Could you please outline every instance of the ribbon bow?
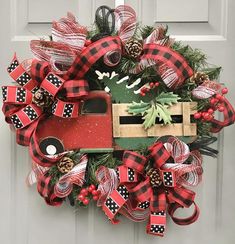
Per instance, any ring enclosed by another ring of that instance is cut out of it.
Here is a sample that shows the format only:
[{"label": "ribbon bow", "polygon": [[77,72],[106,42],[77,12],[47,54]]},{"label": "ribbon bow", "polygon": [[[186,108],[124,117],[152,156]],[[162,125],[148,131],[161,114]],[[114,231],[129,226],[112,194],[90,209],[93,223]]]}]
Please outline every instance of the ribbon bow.
[{"label": "ribbon bow", "polygon": [[[194,202],[195,194],[192,190],[187,189],[182,185],[196,185],[200,182],[202,173],[201,160],[201,154],[197,151],[190,152],[188,146],[176,138],[170,137],[167,143],[163,145],[162,141],[157,141],[153,146],[149,148],[150,153],[148,157],[143,156],[135,152],[125,151],[123,157],[123,165],[118,167],[117,172],[119,183],[118,187],[111,192],[103,203],[102,207],[105,213],[113,223],[116,223],[115,217],[118,212],[136,221],[144,220],[149,217],[149,223],[147,226],[147,233],[156,235],[163,236],[165,230],[167,205],[168,203],[168,212],[175,223],[182,225],[186,225],[194,222],[198,218],[199,210],[197,206]],[[193,203],[196,209],[191,217],[184,219],[179,219],[174,216],[174,212],[181,207],[189,208]],[[140,210],[145,211],[145,215],[138,219],[135,214]],[[145,209],[149,209],[148,213]]]},{"label": "ribbon bow", "polygon": [[[36,128],[37,123],[36,122],[46,111],[56,116],[73,118],[78,116],[79,104],[78,102],[64,101],[58,99],[57,95],[59,91],[63,89],[65,93],[65,99],[79,99],[88,94],[88,83],[84,80],[72,80],[66,81],[61,77],[50,71],[49,63],[40,61],[35,59],[30,62],[28,67],[26,70],[25,62],[20,63],[15,55],[8,69],[10,76],[21,86],[3,86],[2,89],[4,105],[3,110],[5,114],[7,122],[12,123],[17,130],[22,130],[20,134],[25,134],[25,127],[28,132],[28,138],[20,141],[20,136],[18,136],[18,144],[28,145],[31,134],[33,130],[32,128]],[[35,102],[36,99],[43,99],[51,100],[51,107],[47,109],[47,110]]]},{"label": "ribbon bow", "polygon": [[[88,159],[86,155],[85,155],[80,158],[78,163],[72,169],[72,170],[60,177],[58,181],[54,184],[51,180],[52,178],[49,173],[49,168],[42,167],[37,164],[33,164],[33,168],[27,179],[28,184],[31,185],[37,181],[37,188],[39,193],[44,199],[48,205],[54,206],[58,206],[62,204],[63,199],[69,195],[72,191],[73,185],[77,185],[81,187],[84,183],[85,179],[85,175],[87,164]],[[58,163],[58,158],[57,161]]]}]

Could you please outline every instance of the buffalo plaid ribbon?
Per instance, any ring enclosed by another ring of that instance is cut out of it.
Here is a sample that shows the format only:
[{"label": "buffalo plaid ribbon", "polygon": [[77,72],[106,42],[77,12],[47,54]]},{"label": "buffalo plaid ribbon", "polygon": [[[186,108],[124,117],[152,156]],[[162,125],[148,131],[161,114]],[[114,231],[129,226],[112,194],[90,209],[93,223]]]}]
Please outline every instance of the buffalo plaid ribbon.
[{"label": "buffalo plaid ribbon", "polygon": [[37,189],[39,193],[44,199],[48,205],[55,206],[59,206],[62,204],[63,200],[63,198],[60,198],[55,195],[54,190],[54,186],[51,181],[51,177],[48,172],[45,172],[45,173],[38,177],[37,182]]},{"label": "buffalo plaid ribbon", "polygon": [[143,54],[140,58],[140,61],[138,65],[129,72],[138,73],[142,71],[145,66],[153,65],[157,65],[159,69],[158,75],[159,74],[166,85],[167,86],[174,89],[179,87],[183,84],[185,80],[193,75],[193,71],[183,56],[182,56],[177,52],[166,46],[161,45],[154,43],[144,44]]},{"label": "buffalo plaid ribbon", "polygon": [[224,119],[225,120],[221,121],[214,119],[211,122],[212,125],[211,132],[216,133],[217,133],[222,129],[225,127],[230,125],[234,123],[235,121],[235,112],[233,107],[225,97],[224,102],[224,108],[225,108],[223,112]]},{"label": "buffalo plaid ribbon", "polygon": [[65,73],[64,79],[69,80],[80,79],[84,77],[85,75],[90,69],[94,63],[95,63],[107,53],[111,51],[117,50],[121,51],[122,47],[120,38],[116,36],[112,37],[111,35],[110,37],[106,37],[99,40],[91,44],[86,48],[82,51],[81,55],[78,56],[75,60],[71,67],[66,74]]},{"label": "buffalo plaid ribbon", "polygon": [[[147,158],[144,156],[132,151],[125,151],[123,155],[123,164],[117,168],[117,174],[120,183],[117,189],[113,190],[111,194],[107,198],[102,207],[105,213],[113,223],[117,223],[115,217],[118,212],[123,213],[123,209],[130,205],[129,202],[133,205],[132,210],[129,208],[127,216],[133,219],[130,211],[143,210],[150,209],[149,216],[149,222],[146,228],[147,233],[160,236],[163,236],[166,226],[166,219],[167,203],[169,207],[168,212],[173,220],[178,224],[189,224],[193,222],[198,218],[199,212],[197,207],[195,204],[195,211],[191,217],[184,219],[178,219],[173,216],[175,211],[180,207],[189,208],[194,202],[195,193],[194,192],[176,184],[175,176],[173,171],[169,169],[162,169],[163,166],[171,156],[161,141],[159,141],[149,148],[150,155]],[[149,160],[153,161],[153,168],[157,168],[160,173],[161,179],[163,183],[160,187],[152,187],[150,180],[150,176],[146,175],[145,168]]]}]

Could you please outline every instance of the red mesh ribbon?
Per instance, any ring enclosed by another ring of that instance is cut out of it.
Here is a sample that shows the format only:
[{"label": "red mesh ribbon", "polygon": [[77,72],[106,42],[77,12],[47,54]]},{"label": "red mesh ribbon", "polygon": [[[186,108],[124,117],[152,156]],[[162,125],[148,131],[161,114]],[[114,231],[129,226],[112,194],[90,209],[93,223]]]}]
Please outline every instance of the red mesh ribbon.
[{"label": "red mesh ribbon", "polygon": [[[173,169],[164,169],[164,166],[171,157],[175,158],[177,153],[169,152],[160,140],[153,145],[153,146],[149,148],[150,154],[148,158],[145,157],[135,152],[125,151],[123,157],[123,165],[118,167],[117,172],[119,179],[119,186],[111,192],[104,202],[102,207],[104,212],[113,223],[119,223],[115,218],[117,213],[120,213],[135,221],[145,220],[147,216],[149,218],[149,222],[147,226],[147,233],[160,236],[164,235],[166,224],[166,219],[167,203],[168,205],[168,212],[174,221],[178,224],[189,224],[193,222],[198,218],[199,212],[197,207],[195,204],[195,211],[191,217],[180,220],[173,216],[176,209],[180,207],[187,208],[191,206],[194,202],[195,193],[192,191],[185,188],[181,185],[177,184],[178,180]],[[150,180],[150,176],[147,175],[145,169],[146,165],[150,159],[153,160],[153,168],[157,169],[160,173],[163,184],[158,187],[152,187]],[[145,211],[141,217],[138,216],[138,211],[142,211]],[[179,144],[176,145],[180,148],[183,144]],[[170,137],[169,142],[175,143],[173,142]],[[150,212],[145,210],[149,208]],[[187,153],[186,149],[184,153]],[[185,155],[185,161],[187,158]]]}]

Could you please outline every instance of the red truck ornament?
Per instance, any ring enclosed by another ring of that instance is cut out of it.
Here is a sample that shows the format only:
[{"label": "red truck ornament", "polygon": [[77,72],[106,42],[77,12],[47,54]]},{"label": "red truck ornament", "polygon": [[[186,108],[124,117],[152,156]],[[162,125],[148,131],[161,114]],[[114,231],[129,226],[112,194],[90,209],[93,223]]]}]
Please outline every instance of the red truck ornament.
[{"label": "red truck ornament", "polygon": [[157,123],[149,129],[144,129],[142,122],[141,116],[134,116],[128,113],[128,103],[112,103],[111,95],[103,91],[92,91],[84,99],[81,104],[78,118],[62,118],[55,116],[51,116],[40,123],[37,129],[37,133],[39,140],[39,145],[42,152],[47,155],[53,155],[65,151],[76,150],[93,153],[102,152],[111,152],[115,150],[130,149],[134,150],[138,148],[142,145],[151,145],[159,136],[172,135],[182,137],[184,141],[193,140],[197,133],[196,123],[191,123],[190,118],[195,111],[196,102],[180,102],[170,107],[169,110],[172,115],[182,116],[182,123],[174,123],[163,126]]}]

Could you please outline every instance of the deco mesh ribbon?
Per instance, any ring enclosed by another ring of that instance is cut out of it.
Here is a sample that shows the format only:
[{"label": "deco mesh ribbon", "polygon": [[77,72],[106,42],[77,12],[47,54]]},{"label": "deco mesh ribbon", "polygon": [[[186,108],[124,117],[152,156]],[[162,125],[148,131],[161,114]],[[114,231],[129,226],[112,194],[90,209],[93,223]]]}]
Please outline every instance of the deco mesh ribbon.
[{"label": "deco mesh ribbon", "polygon": [[[202,171],[202,159],[199,151],[194,151],[190,152],[188,146],[177,138],[170,137],[165,145],[160,138],[154,145],[149,148],[150,153],[148,157],[143,156],[135,152],[129,151],[125,151],[123,157],[123,165],[117,168],[117,175],[119,182],[118,187],[113,187],[113,191],[107,194],[105,191],[102,191],[106,184],[111,184],[112,180],[108,175],[107,169],[101,168],[97,173],[97,178],[100,179],[100,174],[106,174],[106,181],[101,181],[100,184],[101,195],[106,197],[102,205],[103,210],[108,217],[113,223],[118,223],[115,219],[118,212],[136,221],[149,219],[149,223],[146,228],[147,233],[155,235],[163,236],[166,226],[166,210],[175,222],[180,225],[187,225],[192,223],[197,220],[200,211],[194,201],[195,193],[183,186],[195,186],[201,181]],[[193,204],[195,207],[194,213],[189,217],[185,219],[179,219],[174,216],[175,211],[179,208],[188,208]],[[145,211],[140,220],[134,217],[137,211]],[[156,180],[156,173],[158,177],[157,181],[154,181],[154,176]],[[145,209],[149,209],[148,213]]]}]

